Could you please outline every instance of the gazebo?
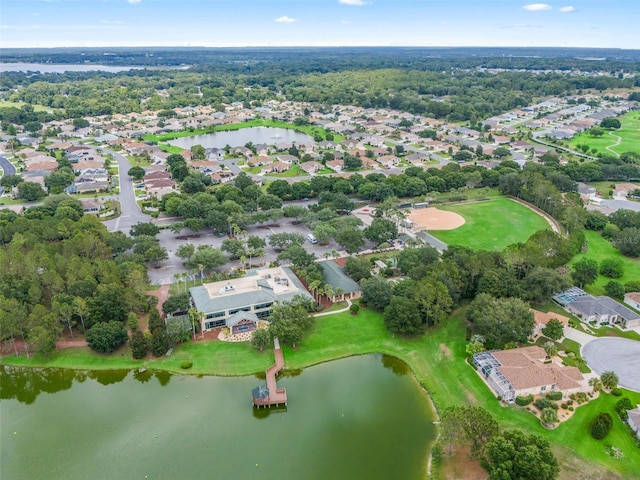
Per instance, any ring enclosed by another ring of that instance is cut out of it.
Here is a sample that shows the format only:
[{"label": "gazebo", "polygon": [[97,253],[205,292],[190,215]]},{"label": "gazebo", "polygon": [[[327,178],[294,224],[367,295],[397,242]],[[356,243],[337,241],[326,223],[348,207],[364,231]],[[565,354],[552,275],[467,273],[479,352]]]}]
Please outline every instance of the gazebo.
[{"label": "gazebo", "polygon": [[228,327],[233,335],[245,332],[249,332],[253,331],[257,329],[257,323],[259,319],[256,314],[250,312],[242,311],[238,311],[229,317],[226,322],[227,327]]}]

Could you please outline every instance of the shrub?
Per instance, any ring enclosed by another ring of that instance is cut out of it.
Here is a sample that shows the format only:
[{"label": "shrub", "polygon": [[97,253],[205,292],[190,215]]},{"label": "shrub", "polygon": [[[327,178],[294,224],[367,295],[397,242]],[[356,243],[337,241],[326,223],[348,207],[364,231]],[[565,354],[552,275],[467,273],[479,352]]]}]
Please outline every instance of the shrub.
[{"label": "shrub", "polygon": [[568,410],[572,412],[574,411],[574,407],[573,406],[569,406]]},{"label": "shrub", "polygon": [[358,304],[353,303],[350,307],[350,311],[352,315],[356,315],[359,313],[360,307]]},{"label": "shrub", "polygon": [[562,403],[561,406],[562,409],[567,410],[568,408],[568,404],[566,403]]},{"label": "shrub", "polygon": [[620,388],[616,387],[615,387],[611,389],[611,394],[615,396],[622,396],[622,391]]},{"label": "shrub", "polygon": [[189,361],[185,361],[181,363],[180,368],[183,369],[188,369],[192,368],[193,364],[193,363]]},{"label": "shrub", "polygon": [[562,399],[563,394],[559,391],[555,392],[551,392],[546,395],[546,399],[556,401]]},{"label": "shrub", "polygon": [[132,355],[134,359],[141,359],[145,357],[147,353],[148,349],[148,345],[147,341],[144,336],[143,332],[137,330],[133,332],[133,333],[129,341],[130,347],[132,351]]},{"label": "shrub", "polygon": [[100,322],[91,327],[87,332],[86,339],[90,347],[97,352],[106,353],[110,353],[114,351],[127,341],[128,335],[122,323],[115,321],[108,322]]},{"label": "shrub", "polygon": [[539,410],[541,411],[545,409],[545,408],[549,408],[558,409],[558,405],[556,403],[545,398],[538,398],[534,403],[535,407]]},{"label": "shrub", "polygon": [[615,410],[618,415],[622,420],[626,420],[628,417],[627,411],[633,409],[633,405],[628,397],[623,397],[615,404]]},{"label": "shrub", "polygon": [[600,440],[606,437],[612,427],[613,423],[611,415],[605,412],[598,414],[591,424],[590,429],[591,436],[596,440]]},{"label": "shrub", "polygon": [[516,405],[525,406],[530,404],[533,400],[533,395],[529,394],[531,395],[523,396],[517,396],[515,400]]}]

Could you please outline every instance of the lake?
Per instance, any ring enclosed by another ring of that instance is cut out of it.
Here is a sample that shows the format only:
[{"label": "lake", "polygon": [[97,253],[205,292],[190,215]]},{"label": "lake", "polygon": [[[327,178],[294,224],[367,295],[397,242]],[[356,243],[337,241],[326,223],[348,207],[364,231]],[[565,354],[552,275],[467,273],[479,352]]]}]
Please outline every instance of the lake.
[{"label": "lake", "polygon": [[308,135],[289,129],[270,127],[252,127],[230,131],[226,131],[180,138],[168,141],[169,144],[180,147],[184,149],[188,149],[195,145],[201,145],[206,148],[223,148],[227,145],[234,147],[243,146],[248,143],[274,145],[282,142],[299,144],[304,143],[313,142],[313,138]]},{"label": "lake", "polygon": [[67,71],[75,71],[79,72],[94,71],[102,71],[116,73],[116,72],[127,71],[137,69],[142,69],[145,67],[127,66],[110,66],[90,64],[51,64],[29,63],[0,63],[0,73],[5,72],[25,72],[56,73],[63,73]]},{"label": "lake", "polygon": [[103,479],[124,478],[173,479],[177,478],[204,479],[357,479],[424,479],[428,452],[435,437],[434,416],[427,396],[404,363],[387,356],[368,355],[345,359],[316,366],[282,377],[277,384],[287,388],[289,404],[286,409],[254,409],[251,404],[251,389],[265,381],[254,377],[226,378],[171,375],[163,372],[80,372],[65,370],[0,368],[1,390],[0,443],[2,447],[0,479]]}]

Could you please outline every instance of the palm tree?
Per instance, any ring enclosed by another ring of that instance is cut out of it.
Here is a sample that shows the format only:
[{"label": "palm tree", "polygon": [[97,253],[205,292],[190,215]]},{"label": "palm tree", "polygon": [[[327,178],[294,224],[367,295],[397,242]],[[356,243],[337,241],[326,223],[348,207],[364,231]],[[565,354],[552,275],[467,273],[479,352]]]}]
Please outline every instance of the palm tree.
[{"label": "palm tree", "polygon": [[589,380],[589,385],[593,387],[593,391],[594,393],[601,390],[602,388],[602,384],[601,380],[597,377],[594,377]]},{"label": "palm tree", "polygon": [[475,334],[470,338],[470,343],[478,343],[484,345],[485,341],[486,341],[484,336],[483,335]]},{"label": "palm tree", "polygon": [[619,379],[617,375],[614,371],[609,370],[602,373],[600,379],[603,386],[610,389],[615,388],[618,384]]},{"label": "palm tree", "polygon": [[552,358],[558,354],[558,349],[555,343],[550,341],[549,341],[544,344],[543,348],[544,348],[545,352],[549,358]]},{"label": "palm tree", "polygon": [[552,426],[553,424],[558,422],[557,414],[555,409],[551,408],[546,408],[542,410],[540,417],[541,422],[546,426]]}]

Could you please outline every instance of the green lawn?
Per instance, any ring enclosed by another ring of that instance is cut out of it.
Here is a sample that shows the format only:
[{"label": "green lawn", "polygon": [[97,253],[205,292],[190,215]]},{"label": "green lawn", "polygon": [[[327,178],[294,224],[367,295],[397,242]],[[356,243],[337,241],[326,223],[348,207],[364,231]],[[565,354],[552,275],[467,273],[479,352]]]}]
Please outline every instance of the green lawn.
[{"label": "green lawn", "polygon": [[[14,107],[18,109],[27,104],[24,102],[0,101],[0,108],[9,108]],[[57,109],[36,104],[34,103],[33,108],[35,112],[40,112],[45,111],[52,112],[57,110]]]},{"label": "green lawn", "polygon": [[[623,283],[639,279],[640,277],[640,259],[635,259],[623,256],[617,249],[615,249],[609,241],[601,237],[597,232],[591,231],[584,231],[588,246],[586,253],[577,255],[571,260],[570,265],[585,257],[594,259],[600,262],[605,259],[610,258],[614,258],[621,259],[624,264],[624,273],[623,277],[615,280]],[[599,276],[595,283],[586,287],[585,290],[590,293],[596,295],[604,295],[604,285],[612,279],[603,276]]]},{"label": "green lawn", "polygon": [[511,244],[526,241],[531,235],[537,231],[550,228],[547,222],[541,216],[518,203],[504,197],[500,197],[493,200],[473,203],[452,205],[438,205],[437,208],[457,213],[465,218],[465,224],[455,230],[443,231],[429,231],[432,235],[450,245],[463,245],[478,250],[482,249],[486,250],[499,251]]},{"label": "green lawn", "polygon": [[[634,111],[618,117],[622,124],[622,128],[611,132],[605,131],[604,135],[600,137],[595,137],[585,132],[575,137],[569,142],[569,146],[576,149],[578,145],[589,145],[590,148],[597,148],[599,153],[610,153],[614,152],[620,154],[627,152],[640,150],[640,112]],[[622,138],[621,141],[617,146],[618,137]]]},{"label": "green lawn", "polygon": [[[609,411],[615,416],[612,409],[617,398],[606,394],[578,410],[572,419],[553,430],[543,429],[537,419],[522,407],[501,407],[494,395],[465,361],[465,342],[464,309],[459,309],[446,324],[416,339],[404,339],[392,336],[385,329],[381,314],[363,308],[357,316],[344,313],[318,318],[313,332],[295,349],[284,347],[284,353],[287,369],[300,369],[315,364],[348,356],[378,352],[396,356],[410,365],[419,383],[426,389],[438,410],[450,405],[478,404],[484,407],[496,417],[504,428],[518,428],[544,436],[559,448],[572,450],[568,457],[578,457],[585,462],[593,461],[628,478],[633,478],[640,463],[640,452],[621,422],[615,418],[613,430],[604,441],[595,441],[587,434],[587,425],[599,411]],[[257,353],[246,343],[209,342],[205,343],[189,343],[175,348],[172,355],[155,360],[132,361],[127,347],[112,356],[97,355],[84,348],[68,349],[58,352],[50,360],[7,357],[0,359],[3,364],[89,369],[142,368],[159,369],[184,373],[179,366],[184,361],[193,362],[193,367],[185,373],[227,375],[248,375],[263,371],[273,362],[272,352]],[[624,456],[616,460],[605,453],[605,446],[608,442],[623,450]],[[627,392],[633,403],[640,403],[640,393]]]}]

